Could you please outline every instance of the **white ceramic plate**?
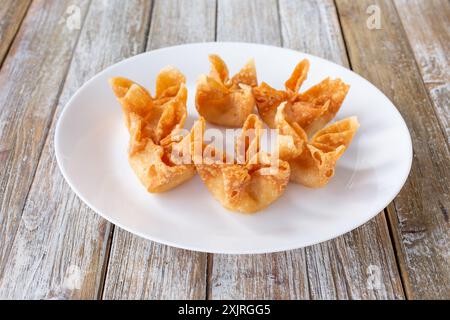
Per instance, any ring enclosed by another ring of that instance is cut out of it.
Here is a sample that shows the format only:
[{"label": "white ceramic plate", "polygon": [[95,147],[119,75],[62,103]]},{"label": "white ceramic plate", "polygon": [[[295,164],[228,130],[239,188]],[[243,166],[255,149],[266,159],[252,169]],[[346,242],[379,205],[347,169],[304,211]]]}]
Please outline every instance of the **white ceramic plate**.
[{"label": "white ceramic plate", "polygon": [[[55,152],[61,172],[76,194],[93,210],[118,226],[145,238],[180,248],[217,253],[262,253],[279,251],[307,246],[331,239],[352,230],[374,217],[398,194],[408,175],[412,159],[412,148],[409,132],[400,114],[386,96],[366,80],[345,68],[317,57],[281,48],[247,43],[198,43],[155,50],[127,59],[104,70],[81,87],[66,105],[57,124],[55,139]],[[339,77],[352,86],[336,119],[356,115],[361,126],[348,150],[338,162],[335,176],[324,189],[310,189],[291,183],[282,197],[265,210],[252,215],[247,215],[226,211],[210,194],[198,176],[165,194],[149,194],[141,185],[128,164],[127,157],[128,133],[124,125],[121,109],[107,81],[112,76],[123,76],[138,82],[154,92],[156,73],[166,65],[174,65],[186,75],[189,93],[188,110],[189,116],[185,127],[189,129],[198,115],[194,106],[195,82],[199,75],[210,71],[207,55],[216,52],[225,60],[232,75],[251,57],[255,58],[259,81],[265,81],[276,88],[281,88],[300,59],[309,58],[311,65],[307,80],[302,87],[302,91],[326,77]]]}]

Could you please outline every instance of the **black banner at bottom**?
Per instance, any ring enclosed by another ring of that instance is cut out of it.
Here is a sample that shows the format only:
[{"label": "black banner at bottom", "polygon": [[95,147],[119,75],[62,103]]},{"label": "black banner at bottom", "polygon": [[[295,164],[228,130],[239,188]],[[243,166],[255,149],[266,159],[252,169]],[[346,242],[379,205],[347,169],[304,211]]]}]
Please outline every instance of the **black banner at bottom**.
[{"label": "black banner at bottom", "polygon": [[386,317],[386,307],[400,308],[403,316],[414,315],[421,311],[428,310],[438,311],[437,307],[448,308],[448,301],[309,301],[305,300],[295,301],[226,301],[178,301],[174,300],[128,301],[71,301],[41,300],[39,301],[0,301],[0,307],[4,313],[10,307],[16,317],[20,316],[22,312],[27,313],[31,312],[38,314],[42,310],[47,318],[64,316],[68,315],[78,317],[89,316],[98,311],[101,316],[108,316],[143,317],[149,319],[243,319],[278,319],[282,316],[289,316],[289,318],[306,318],[313,314],[314,318],[331,314],[335,316],[368,315]]}]

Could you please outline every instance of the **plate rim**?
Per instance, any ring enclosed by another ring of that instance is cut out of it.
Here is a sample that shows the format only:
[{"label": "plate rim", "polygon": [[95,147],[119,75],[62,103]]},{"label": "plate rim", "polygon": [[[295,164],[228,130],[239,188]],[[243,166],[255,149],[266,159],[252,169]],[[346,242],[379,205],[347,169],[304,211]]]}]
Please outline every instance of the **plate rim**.
[{"label": "plate rim", "polygon": [[[58,167],[64,179],[74,193],[92,210],[97,214],[109,222],[125,230],[142,238],[162,244],[181,249],[205,253],[224,254],[255,254],[274,253],[303,248],[322,243],[336,238],[358,228],[371,220],[384,210],[395,198],[399,193],[407,181],[412,166],[413,156],[413,149],[411,136],[407,125],[404,119],[395,105],[381,90],[369,81],[357,73],[352,70],[332,61],[307,53],[289,48],[257,43],[243,42],[227,41],[225,42],[194,42],[159,48],[154,50],[146,51],[119,61],[105,68],[97,73],[76,90],[65,104],[58,117],[56,124],[54,135],[54,151]],[[289,51],[293,53],[301,55],[307,58],[311,57],[318,60],[330,63],[349,72],[353,73],[359,80],[366,83],[390,102],[395,112],[403,124],[402,129],[405,135],[408,150],[407,159],[408,166],[399,182],[398,186],[386,205],[376,209],[368,210],[367,219],[348,228],[344,228],[337,232],[332,232],[329,236],[319,240],[307,241],[301,245],[292,245],[276,246],[269,249],[258,248],[250,250],[215,250],[211,248],[207,250],[203,247],[192,245],[184,245],[181,243],[162,239],[158,237],[150,236],[125,225],[116,219],[106,215],[94,205],[84,197],[82,193],[77,189],[64,167],[59,146],[61,137],[61,125],[72,103],[91,83],[117,65],[126,61],[131,61],[141,56],[163,51],[189,46],[201,46],[203,45],[230,45],[235,46],[243,45],[261,47],[267,47]]]}]

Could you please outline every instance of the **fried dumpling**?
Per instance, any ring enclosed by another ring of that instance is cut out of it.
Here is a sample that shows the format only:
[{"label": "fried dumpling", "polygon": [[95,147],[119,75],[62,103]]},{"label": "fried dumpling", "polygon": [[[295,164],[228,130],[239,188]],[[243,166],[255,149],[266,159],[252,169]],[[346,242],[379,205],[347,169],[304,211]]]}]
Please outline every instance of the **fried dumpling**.
[{"label": "fried dumpling", "polygon": [[308,187],[317,188],[325,186],[334,174],[336,162],[340,158],[351,142],[359,126],[356,116],[348,118],[336,122],[318,131],[309,141],[305,131],[301,127],[298,123],[292,122],[287,118],[285,110],[286,101],[279,106],[275,119],[276,126],[279,131],[279,155],[281,159],[288,161],[291,169],[291,173],[290,180]]},{"label": "fried dumpling", "polygon": [[282,102],[286,102],[285,113],[290,122],[299,124],[306,132],[309,136],[315,133],[335,117],[341,106],[349,89],[349,85],[345,84],[341,79],[332,80],[328,78],[302,93],[299,92],[301,86],[306,79],[309,68],[309,63],[306,59],[298,63],[291,76],[285,83],[285,90],[276,90],[264,82],[257,87],[253,88],[253,92],[255,100],[260,116],[267,125],[272,128],[276,128],[275,119],[277,108]]},{"label": "fried dumpling", "polygon": [[202,153],[203,157],[194,156],[193,158],[199,175],[212,195],[228,210],[250,213],[264,209],[282,195],[288,183],[290,172],[289,164],[285,161],[273,158],[268,154],[260,150],[260,139],[262,123],[255,114],[249,116],[244,124],[242,133],[235,143],[236,154],[232,161],[226,162],[226,156],[221,154],[210,145],[205,145],[203,138],[205,123],[203,117],[195,123],[192,133],[194,133],[193,144]]},{"label": "fried dumpling", "polygon": [[197,82],[196,97],[195,102],[197,110],[201,116],[205,118],[208,122],[218,125],[229,127],[241,127],[249,114],[253,112],[255,104],[251,88],[257,86],[257,80],[255,64],[253,58],[235,75],[230,80],[228,69],[224,61],[217,55],[210,55],[209,58],[211,65],[211,69],[209,75],[201,75]]},{"label": "fried dumpling", "polygon": [[176,69],[170,66],[161,70],[156,79],[156,96],[153,98],[145,88],[134,82],[128,79],[120,77],[111,78],[109,82],[122,107],[127,128],[131,131],[131,115],[134,114],[138,116],[142,119],[142,130],[146,137],[151,138],[155,144],[159,144],[161,140],[174,131],[183,127],[187,116],[186,104],[187,100],[187,90],[185,86],[185,77]]},{"label": "fried dumpling", "polygon": [[152,139],[147,136],[144,131],[145,123],[142,118],[133,113],[131,116],[131,122],[129,154],[129,161],[130,165],[141,182],[148,191],[152,193],[165,192],[179,185],[193,177],[195,174],[195,166],[192,164],[180,164],[177,159],[173,159],[172,149],[182,142],[165,139],[159,144],[154,143]]},{"label": "fried dumpling", "polygon": [[182,140],[173,138],[178,131],[183,127],[187,114],[186,106],[187,96],[187,90],[184,84],[185,78],[179,71],[171,67],[162,69],[157,78],[155,99],[151,96],[145,88],[125,78],[111,78],[110,83],[114,92],[122,106],[126,125],[130,133],[129,148],[129,163],[136,175],[147,190],[153,193],[162,192],[172,189],[195,175],[195,166],[191,164],[177,164],[172,157],[172,149]]}]

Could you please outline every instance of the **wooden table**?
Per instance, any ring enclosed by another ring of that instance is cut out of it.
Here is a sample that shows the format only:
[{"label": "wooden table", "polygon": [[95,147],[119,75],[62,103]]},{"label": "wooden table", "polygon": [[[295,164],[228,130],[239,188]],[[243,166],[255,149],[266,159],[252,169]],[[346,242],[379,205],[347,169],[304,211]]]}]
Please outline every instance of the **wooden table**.
[{"label": "wooden table", "polygon": [[[450,139],[450,67],[450,3],[446,0],[243,0],[128,0],[2,0],[0,14],[0,298],[65,299],[219,299],[223,298],[274,299],[411,299],[450,298],[450,235],[449,231],[450,183],[449,143]],[[53,140],[56,120],[68,99],[84,82],[109,65],[141,52],[182,43],[215,40],[256,42],[291,48],[323,57],[353,69],[381,89],[397,106],[410,130],[414,148],[413,166],[407,183],[393,202],[375,218],[361,227],[332,241],[301,249],[266,255],[219,255],[185,251],[145,240],[124,231],[101,218],[80,201],[61,176],[55,160]]]}]

